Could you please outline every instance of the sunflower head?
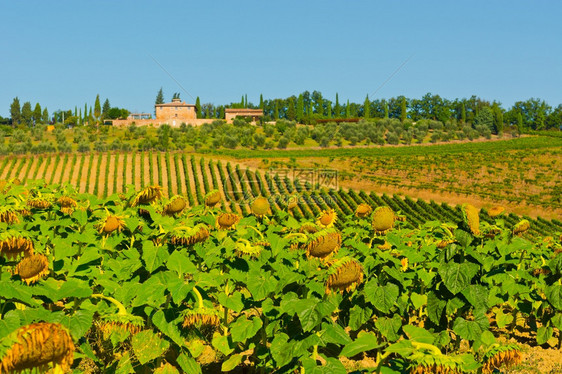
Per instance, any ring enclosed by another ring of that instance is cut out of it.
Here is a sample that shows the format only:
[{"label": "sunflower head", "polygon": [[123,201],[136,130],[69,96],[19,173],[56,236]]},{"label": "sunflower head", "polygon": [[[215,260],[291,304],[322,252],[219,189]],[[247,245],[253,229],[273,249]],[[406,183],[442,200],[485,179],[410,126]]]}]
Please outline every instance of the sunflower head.
[{"label": "sunflower head", "polygon": [[513,234],[515,235],[519,235],[525,232],[530,229],[530,223],[528,220],[524,219],[519,222],[513,227]]},{"label": "sunflower head", "polygon": [[392,228],[394,224],[395,219],[395,215],[391,208],[387,206],[380,206],[375,209],[372,218],[372,226],[376,234],[384,234]]},{"label": "sunflower head", "polygon": [[482,368],[482,374],[490,374],[497,370],[499,371],[502,366],[504,369],[518,364],[522,361],[522,357],[520,353],[520,347],[515,344],[508,344],[503,346],[493,346],[485,355],[484,360],[484,364]]},{"label": "sunflower head", "polygon": [[323,259],[327,257],[333,253],[337,253],[337,252],[341,246],[342,241],[341,234],[334,229],[330,228],[319,231],[312,235],[306,246],[307,252],[307,256],[312,257]]},{"label": "sunflower head", "polygon": [[493,207],[488,211],[488,215],[493,218],[499,216],[504,213],[505,209],[505,208],[499,205],[497,205]]},{"label": "sunflower head", "polygon": [[171,216],[179,214],[186,208],[187,204],[186,200],[181,196],[175,195],[170,201],[167,205],[165,205],[163,212],[164,215]]},{"label": "sunflower head", "polygon": [[317,220],[317,224],[323,227],[332,227],[337,220],[337,214],[333,209],[329,208],[327,209],[322,211],[318,217]]},{"label": "sunflower head", "polygon": [[194,227],[181,226],[177,227],[172,231],[170,239],[171,244],[177,246],[186,246],[201,242],[207,240],[210,235],[208,227],[204,224],[199,224]]},{"label": "sunflower head", "polygon": [[35,282],[49,274],[49,263],[47,257],[41,254],[33,254],[25,258],[16,265],[14,273],[20,276],[21,279],[28,285]]},{"label": "sunflower head", "polygon": [[162,187],[157,185],[152,185],[145,188],[138,193],[137,194],[131,204],[131,206],[143,205],[147,205],[152,203],[162,198],[163,194],[162,191]]},{"label": "sunflower head", "polygon": [[221,200],[221,195],[219,189],[215,189],[210,191],[205,195],[204,202],[207,207],[213,207],[218,204]]},{"label": "sunflower head", "polygon": [[35,197],[27,200],[27,206],[34,209],[40,210],[44,210],[49,209],[52,205],[50,201],[42,197]]},{"label": "sunflower head", "polygon": [[471,204],[464,203],[461,207],[462,212],[464,221],[469,228],[472,233],[477,236],[480,235],[480,231],[479,226],[480,226],[479,215],[479,210]]},{"label": "sunflower head", "polygon": [[28,257],[34,253],[34,245],[32,240],[14,232],[6,232],[0,236],[0,254],[11,260],[18,258],[19,256],[23,256]]},{"label": "sunflower head", "polygon": [[389,242],[385,240],[383,244],[377,246],[378,249],[383,250],[389,250],[393,247],[392,246]]},{"label": "sunflower head", "polygon": [[108,214],[98,222],[98,230],[100,233],[108,235],[115,231],[121,232],[122,229],[125,228],[125,224],[123,220],[123,217],[111,214]]},{"label": "sunflower head", "polygon": [[270,204],[267,198],[260,196],[253,201],[250,207],[252,212],[256,217],[261,218],[268,214],[270,211]]},{"label": "sunflower head", "polygon": [[358,205],[355,210],[355,216],[361,218],[367,217],[372,211],[372,207],[369,205],[365,203],[362,203]]},{"label": "sunflower head", "polygon": [[106,315],[100,318],[97,325],[102,332],[105,338],[109,337],[114,331],[128,331],[131,335],[135,334],[139,332],[143,329],[144,325],[144,320],[142,317],[136,316],[129,314],[114,314],[110,315]]},{"label": "sunflower head", "polygon": [[363,270],[358,261],[349,257],[343,257],[331,263],[328,272],[329,276],[326,285],[326,293],[328,294],[333,291],[338,292],[349,291],[354,289],[363,281]]},{"label": "sunflower head", "polygon": [[240,218],[237,214],[233,213],[220,213],[216,220],[216,224],[217,228],[223,230],[227,230],[234,229]]},{"label": "sunflower head", "polygon": [[218,327],[220,324],[220,316],[219,311],[213,308],[203,306],[195,309],[187,309],[182,312],[184,319],[182,326],[186,328],[198,327]]},{"label": "sunflower head", "polygon": [[7,373],[18,372],[29,369],[35,369],[41,371],[46,371],[52,364],[55,372],[64,372],[69,371],[73,361],[75,346],[68,332],[59,324],[54,323],[40,322],[21,327],[15,331],[9,336],[12,343],[1,358],[0,369]]},{"label": "sunflower head", "polygon": [[7,206],[0,206],[0,222],[2,222],[6,223],[10,225],[14,223],[18,223],[19,219],[16,212],[17,212],[14,208]]},{"label": "sunflower head", "polygon": [[305,222],[300,225],[299,230],[300,233],[309,234],[313,234],[319,231],[320,230],[318,226],[315,223],[311,222]]},{"label": "sunflower head", "polygon": [[410,363],[410,374],[460,374],[464,373],[463,367],[464,362],[461,356],[446,355],[440,354],[432,354],[428,352],[417,351],[409,357]]},{"label": "sunflower head", "polygon": [[57,204],[62,208],[74,208],[77,206],[77,202],[72,197],[66,196],[62,196],[57,199]]}]

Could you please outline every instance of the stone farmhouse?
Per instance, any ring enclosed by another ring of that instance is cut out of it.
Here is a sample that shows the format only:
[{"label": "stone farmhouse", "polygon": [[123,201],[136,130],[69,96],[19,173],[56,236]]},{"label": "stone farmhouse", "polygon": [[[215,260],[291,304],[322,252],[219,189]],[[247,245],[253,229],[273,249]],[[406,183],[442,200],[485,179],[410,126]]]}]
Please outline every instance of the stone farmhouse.
[{"label": "stone farmhouse", "polygon": [[[138,126],[146,126],[151,125],[157,127],[164,124],[168,124],[172,127],[178,127],[183,123],[190,124],[194,126],[199,126],[205,123],[210,123],[217,119],[198,119],[195,105],[187,103],[176,97],[172,102],[155,105],[156,118],[152,118],[152,115],[148,113],[131,113],[126,120],[113,120],[111,124],[115,126],[127,126],[133,123]],[[249,117],[254,121],[263,116],[263,110],[259,109],[233,109],[227,108],[225,111],[226,122],[230,122],[238,116]]]}]

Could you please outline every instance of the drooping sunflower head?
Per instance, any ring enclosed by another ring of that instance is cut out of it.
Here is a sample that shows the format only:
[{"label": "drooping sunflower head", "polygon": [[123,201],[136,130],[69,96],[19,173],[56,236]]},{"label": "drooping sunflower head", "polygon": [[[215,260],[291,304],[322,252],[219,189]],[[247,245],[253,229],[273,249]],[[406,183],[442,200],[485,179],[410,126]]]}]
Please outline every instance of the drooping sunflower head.
[{"label": "drooping sunflower head", "polygon": [[121,232],[126,226],[122,216],[113,215],[108,213],[105,217],[100,220],[98,224],[98,229],[99,233],[108,235],[116,231]]},{"label": "drooping sunflower head", "polygon": [[32,240],[19,234],[15,232],[8,231],[0,235],[0,254],[11,260],[15,259],[21,256],[28,257],[34,253],[34,245]]},{"label": "drooping sunflower head", "polygon": [[255,216],[259,218],[263,217],[269,213],[270,211],[270,204],[267,198],[260,196],[253,201],[250,207],[252,212]]},{"label": "drooping sunflower head", "polygon": [[323,227],[332,227],[337,220],[337,214],[333,209],[329,208],[327,209],[322,211],[318,217],[317,220],[317,224],[322,226]]},{"label": "drooping sunflower head", "polygon": [[505,210],[505,208],[499,205],[497,205],[493,207],[488,211],[488,215],[493,218],[494,217],[500,216]]},{"label": "drooping sunflower head", "polygon": [[328,269],[329,276],[326,285],[326,293],[349,291],[354,289],[363,281],[363,270],[358,261],[349,257],[343,257],[331,263]]},{"label": "drooping sunflower head", "polygon": [[139,316],[135,316],[130,314],[113,314],[107,315],[101,317],[97,324],[106,339],[112,332],[117,331],[128,331],[131,335],[135,334],[139,332],[143,329],[145,323],[143,318]]},{"label": "drooping sunflower head", "polygon": [[463,366],[464,362],[461,356],[446,355],[440,354],[433,354],[429,352],[417,351],[409,357],[410,363],[410,374],[460,374],[464,373]]},{"label": "drooping sunflower head", "polygon": [[203,242],[209,238],[210,234],[208,227],[204,224],[199,224],[194,227],[182,226],[176,227],[172,232],[170,237],[170,241],[172,245],[180,246],[178,245],[186,246],[191,245],[197,243]]},{"label": "drooping sunflower head", "polygon": [[25,258],[16,265],[14,273],[20,276],[21,280],[28,284],[34,283],[49,274],[49,263],[47,257],[41,254],[33,254]]},{"label": "drooping sunflower head", "polygon": [[299,230],[300,233],[309,234],[313,234],[319,231],[320,229],[315,223],[311,222],[305,222],[300,225]]},{"label": "drooping sunflower head", "polygon": [[258,257],[264,248],[263,243],[252,243],[247,240],[243,239],[239,239],[235,244],[235,253],[240,257],[246,257],[244,256],[253,257]]},{"label": "drooping sunflower head", "polygon": [[66,196],[62,196],[57,199],[57,203],[60,207],[60,211],[64,213],[69,215],[73,213],[74,210],[77,205],[77,202],[72,197]]},{"label": "drooping sunflower head", "polygon": [[205,195],[204,201],[205,205],[209,207],[213,207],[221,201],[221,195],[219,189],[215,189],[210,191]]},{"label": "drooping sunflower head", "polygon": [[380,206],[375,209],[372,218],[372,227],[376,234],[384,234],[391,229],[394,225],[395,215],[391,208],[387,206]]},{"label": "drooping sunflower head", "polygon": [[307,256],[312,257],[323,259],[329,256],[329,255],[337,253],[337,252],[341,246],[342,240],[341,234],[334,229],[330,228],[319,231],[312,235],[312,236],[307,243],[306,248],[307,252]]},{"label": "drooping sunflower head", "polygon": [[480,235],[480,229],[479,210],[471,204],[464,203],[461,207],[462,212],[464,221],[469,228],[472,233],[477,236]]},{"label": "drooping sunflower head", "polygon": [[12,207],[8,206],[0,206],[0,222],[6,223],[10,225],[14,223],[18,223],[19,221],[16,211],[17,210]]},{"label": "drooping sunflower head", "polygon": [[26,203],[28,207],[39,210],[44,210],[49,209],[52,205],[50,201],[43,197],[34,197],[29,199],[28,198],[27,203]]},{"label": "drooping sunflower head", "polygon": [[168,204],[164,206],[163,213],[164,215],[171,216],[179,214],[186,208],[187,204],[186,200],[181,196],[176,195],[172,198]]},{"label": "drooping sunflower head", "polygon": [[131,206],[143,205],[147,205],[152,203],[162,198],[163,194],[162,191],[162,187],[157,185],[152,185],[145,188],[138,193],[137,194],[131,204]]},{"label": "drooping sunflower head", "polygon": [[522,357],[520,353],[520,347],[515,344],[509,344],[502,346],[494,346],[485,354],[483,367],[482,368],[482,374],[490,374],[497,370],[499,371],[502,368],[507,368],[511,366],[519,364],[522,360]]},{"label": "drooping sunflower head", "polygon": [[530,229],[530,223],[528,220],[524,219],[519,222],[513,227],[513,234],[515,235],[519,235],[525,232]]},{"label": "drooping sunflower head", "polygon": [[355,210],[355,216],[361,218],[367,217],[372,211],[372,207],[369,205],[365,203],[362,203],[358,205]]},{"label": "drooping sunflower head", "polygon": [[377,246],[378,249],[383,250],[389,250],[393,247],[392,246],[389,242],[385,240],[383,244]]},{"label": "drooping sunflower head", "polygon": [[0,369],[7,373],[18,372],[29,369],[35,369],[43,372],[48,370],[49,366],[53,366],[55,372],[64,372],[69,371],[73,361],[75,346],[68,332],[59,324],[54,323],[40,322],[21,327],[8,336],[13,343],[5,352],[1,358]]},{"label": "drooping sunflower head", "polygon": [[233,213],[222,213],[220,214],[219,214],[216,220],[216,225],[218,229],[223,230],[227,230],[234,229],[240,218],[237,214]]},{"label": "drooping sunflower head", "polygon": [[193,309],[187,309],[182,312],[184,319],[182,326],[185,328],[200,327],[218,327],[220,324],[220,315],[219,311],[214,308],[211,308],[204,306]]}]

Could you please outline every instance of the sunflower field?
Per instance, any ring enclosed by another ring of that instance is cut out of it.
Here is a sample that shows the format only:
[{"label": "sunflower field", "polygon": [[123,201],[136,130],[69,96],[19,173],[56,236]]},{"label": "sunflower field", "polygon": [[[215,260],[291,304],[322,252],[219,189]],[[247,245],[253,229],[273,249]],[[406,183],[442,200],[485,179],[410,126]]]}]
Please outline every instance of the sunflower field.
[{"label": "sunflower field", "polygon": [[199,191],[201,205],[190,205],[187,196],[170,196],[156,184],[136,191],[131,185],[125,192],[104,198],[80,193],[67,186],[5,184],[0,199],[0,373],[20,372],[133,373],[336,373],[359,372],[396,373],[490,373],[520,364],[522,357],[520,338],[526,336],[527,344],[559,347],[562,340],[562,236],[526,237],[533,225],[527,219],[508,226],[500,209],[484,214],[468,204],[462,205],[459,215],[445,221],[411,222],[391,206],[370,204],[368,200],[346,211],[316,206],[314,216],[297,215],[290,200],[284,207],[262,195],[248,202],[244,213],[233,211],[218,191]]}]

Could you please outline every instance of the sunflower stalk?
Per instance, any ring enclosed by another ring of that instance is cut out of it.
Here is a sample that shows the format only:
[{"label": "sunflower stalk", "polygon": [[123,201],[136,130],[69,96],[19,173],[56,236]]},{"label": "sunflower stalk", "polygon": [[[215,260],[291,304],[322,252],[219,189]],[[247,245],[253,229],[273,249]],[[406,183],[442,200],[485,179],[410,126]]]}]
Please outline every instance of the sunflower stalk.
[{"label": "sunflower stalk", "polygon": [[110,302],[115,305],[118,309],[118,315],[123,316],[129,315],[126,309],[123,304],[114,298],[106,296],[102,294],[92,294],[91,297],[96,298],[100,298]]}]

